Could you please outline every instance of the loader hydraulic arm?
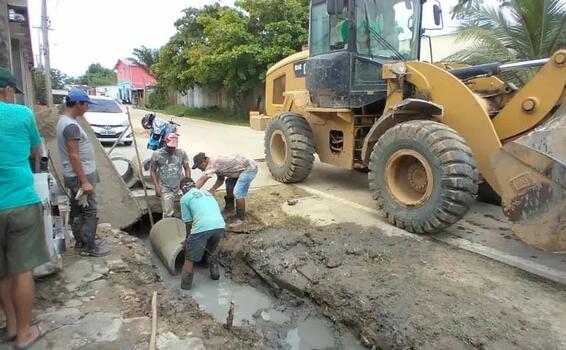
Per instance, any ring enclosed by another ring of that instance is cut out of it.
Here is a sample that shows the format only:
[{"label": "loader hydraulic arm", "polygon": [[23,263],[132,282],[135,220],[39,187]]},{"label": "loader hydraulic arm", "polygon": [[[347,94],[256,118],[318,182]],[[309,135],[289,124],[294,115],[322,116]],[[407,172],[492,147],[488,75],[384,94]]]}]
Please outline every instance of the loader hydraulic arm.
[{"label": "loader hydraulic arm", "polygon": [[529,61],[505,64],[497,63],[491,63],[452,69],[447,71],[461,80],[466,80],[481,77],[486,77],[496,75],[506,71],[529,68],[538,67],[542,66],[548,62],[548,57],[543,59],[533,60]]}]

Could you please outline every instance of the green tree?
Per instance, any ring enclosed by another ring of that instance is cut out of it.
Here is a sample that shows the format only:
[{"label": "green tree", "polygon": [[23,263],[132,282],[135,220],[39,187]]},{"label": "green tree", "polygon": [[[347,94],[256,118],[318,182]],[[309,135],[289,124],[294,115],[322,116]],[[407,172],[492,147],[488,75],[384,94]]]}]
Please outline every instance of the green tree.
[{"label": "green tree", "polygon": [[[43,67],[39,67],[34,70],[33,74],[34,88],[36,99],[36,103],[43,105],[47,104],[46,103],[46,97],[45,76]],[[51,73],[52,89],[63,89],[68,76],[59,70],[51,68],[50,73]]]},{"label": "green tree", "polygon": [[135,48],[132,53],[134,57],[131,57],[130,60],[136,64],[147,70],[145,71],[151,72],[152,66],[158,62],[159,58],[159,49],[154,49],[148,48],[143,45],[139,48]]},{"label": "green tree", "polygon": [[177,32],[160,51],[159,61],[153,68],[160,82],[181,91],[185,91],[197,85],[213,88],[226,88],[236,99],[240,99],[261,85],[265,78],[265,73],[269,66],[300,49],[308,40],[308,0],[240,0],[235,2],[235,7],[224,7],[217,4],[198,8],[189,8],[184,11],[184,16],[176,22]]},{"label": "green tree", "polygon": [[92,87],[108,85],[115,85],[117,82],[117,78],[115,73],[112,69],[104,68],[100,63],[90,64],[85,74],[79,79],[80,84],[85,85]]},{"label": "green tree", "polygon": [[[548,57],[558,49],[566,47],[566,4],[561,0],[510,0],[501,2],[500,6],[490,6],[477,1],[472,1],[468,7],[464,7],[457,15],[462,22],[458,35],[459,40],[469,41],[472,45],[445,59],[449,62],[461,62],[471,64],[478,64],[492,62],[507,62],[528,60]],[[506,75],[506,79],[521,85],[528,81],[533,74],[534,70],[522,70]]]}]

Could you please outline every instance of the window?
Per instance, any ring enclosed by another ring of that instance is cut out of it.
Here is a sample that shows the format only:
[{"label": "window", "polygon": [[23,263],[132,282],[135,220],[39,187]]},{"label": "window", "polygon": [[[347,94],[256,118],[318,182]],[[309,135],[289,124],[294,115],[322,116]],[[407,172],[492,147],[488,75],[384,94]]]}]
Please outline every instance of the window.
[{"label": "window", "polygon": [[284,94],[286,86],[285,85],[286,81],[285,77],[287,76],[283,75],[273,81],[273,98],[272,103],[275,104],[283,104],[284,102]]},{"label": "window", "polygon": [[120,107],[116,102],[112,100],[100,99],[92,98],[92,100],[97,104],[90,104],[88,112],[103,113],[121,113],[123,112]]},{"label": "window", "polygon": [[[330,17],[327,12],[326,2],[315,4],[312,5],[311,16],[310,55],[316,55],[341,50],[347,48],[349,27],[347,19],[342,19],[334,15]],[[347,9],[344,9],[344,14],[347,14]]]},{"label": "window", "polygon": [[329,46],[329,17],[326,8],[326,4],[327,3],[323,2],[318,4],[313,4],[312,9],[311,29],[311,33],[310,54],[315,55],[329,52],[330,47]]},{"label": "window", "polygon": [[420,16],[414,9],[420,8],[419,0],[406,1],[396,0],[360,0],[356,2],[355,14],[356,16],[356,44],[358,54],[367,57],[374,58],[378,57],[386,59],[399,59],[399,55],[407,59],[416,59],[417,55],[417,44],[419,37],[418,29],[419,25],[414,20]]}]

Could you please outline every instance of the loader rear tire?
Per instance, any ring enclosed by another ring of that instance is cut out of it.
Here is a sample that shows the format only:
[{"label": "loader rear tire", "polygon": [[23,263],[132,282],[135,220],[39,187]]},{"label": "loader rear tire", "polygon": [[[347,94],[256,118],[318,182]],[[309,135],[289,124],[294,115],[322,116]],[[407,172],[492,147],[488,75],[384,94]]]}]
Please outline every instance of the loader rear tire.
[{"label": "loader rear tire", "polygon": [[288,112],[283,112],[270,121],[265,133],[264,146],[265,156],[268,167],[273,177],[278,181],[284,183],[294,183],[299,182],[307,178],[311,171],[313,166],[315,149],[314,147],[312,131],[308,123],[300,114]]},{"label": "loader rear tire", "polygon": [[377,200],[378,206],[391,224],[414,233],[433,233],[446,228],[460,220],[467,212],[477,191],[478,175],[475,162],[470,149],[456,131],[441,123],[425,120],[417,120],[399,124],[386,131],[374,146],[369,167],[370,171],[369,176],[370,189]]}]

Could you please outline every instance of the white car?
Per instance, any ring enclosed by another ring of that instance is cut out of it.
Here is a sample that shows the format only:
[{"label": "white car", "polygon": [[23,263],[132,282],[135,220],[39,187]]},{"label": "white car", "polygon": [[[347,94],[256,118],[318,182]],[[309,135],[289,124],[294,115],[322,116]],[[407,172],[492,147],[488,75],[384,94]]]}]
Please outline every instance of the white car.
[{"label": "white car", "polygon": [[128,117],[126,113],[118,103],[112,98],[101,96],[88,96],[96,103],[90,105],[87,113],[85,113],[85,117],[95,133],[97,138],[102,143],[115,143],[123,132],[127,133],[122,137],[121,142],[128,146],[132,144],[133,140],[133,132],[129,127]]}]

